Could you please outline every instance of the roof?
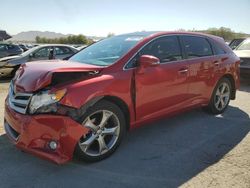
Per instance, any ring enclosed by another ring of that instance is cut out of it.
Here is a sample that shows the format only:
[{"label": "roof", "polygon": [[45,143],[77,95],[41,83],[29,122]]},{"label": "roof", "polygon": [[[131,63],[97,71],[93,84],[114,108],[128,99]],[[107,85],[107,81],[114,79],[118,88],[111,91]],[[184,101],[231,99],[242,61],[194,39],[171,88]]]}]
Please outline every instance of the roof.
[{"label": "roof", "polygon": [[145,37],[154,36],[158,36],[172,34],[183,35],[187,34],[185,35],[190,35],[205,36],[215,38],[222,38],[220,37],[208,34],[198,32],[194,32],[178,31],[143,31],[141,32],[135,32],[126,34],[118,35],[119,36],[140,36]]},{"label": "roof", "polygon": [[2,40],[6,40],[10,38],[12,37],[6,33],[8,32],[1,30],[0,31],[0,42]]},{"label": "roof", "polygon": [[39,44],[39,47],[43,46],[44,47],[57,46],[62,46],[73,47],[69,44]]}]

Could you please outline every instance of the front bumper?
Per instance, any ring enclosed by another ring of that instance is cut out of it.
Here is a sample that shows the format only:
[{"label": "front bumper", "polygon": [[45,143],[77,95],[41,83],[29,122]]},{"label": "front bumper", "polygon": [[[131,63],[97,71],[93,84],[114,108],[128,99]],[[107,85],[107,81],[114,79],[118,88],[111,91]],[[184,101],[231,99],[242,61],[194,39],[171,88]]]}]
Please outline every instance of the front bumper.
[{"label": "front bumper", "polygon": [[[5,102],[5,111],[4,124],[6,133],[10,139],[16,146],[22,150],[36,155],[45,159],[47,159],[59,164],[61,164],[70,161],[73,157],[74,150],[76,145],[81,137],[86,134],[89,130],[73,120],[69,117],[65,116],[49,115],[26,115],[20,114],[11,109],[8,104],[7,99]],[[48,145],[50,141],[55,141],[57,144],[57,148],[54,150],[50,149]]]}]

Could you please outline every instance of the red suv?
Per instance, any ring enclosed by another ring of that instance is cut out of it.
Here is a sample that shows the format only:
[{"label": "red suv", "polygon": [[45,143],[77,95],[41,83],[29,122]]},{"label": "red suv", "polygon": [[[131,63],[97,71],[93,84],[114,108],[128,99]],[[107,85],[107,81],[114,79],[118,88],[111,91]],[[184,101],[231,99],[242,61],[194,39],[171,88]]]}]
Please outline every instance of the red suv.
[{"label": "red suv", "polygon": [[121,142],[127,130],[167,115],[171,115],[202,106],[214,114],[220,114],[226,109],[231,99],[235,99],[236,91],[239,87],[239,59],[225,43],[222,38],[197,33],[179,32],[138,32],[140,33],[125,34],[105,39],[88,47],[76,54],[66,61],[56,60],[25,64],[20,67],[12,81],[5,105],[5,121],[4,125],[8,136],[18,148],[58,163],[63,163],[71,160],[74,155],[86,161],[95,161],[103,159],[111,155]]}]

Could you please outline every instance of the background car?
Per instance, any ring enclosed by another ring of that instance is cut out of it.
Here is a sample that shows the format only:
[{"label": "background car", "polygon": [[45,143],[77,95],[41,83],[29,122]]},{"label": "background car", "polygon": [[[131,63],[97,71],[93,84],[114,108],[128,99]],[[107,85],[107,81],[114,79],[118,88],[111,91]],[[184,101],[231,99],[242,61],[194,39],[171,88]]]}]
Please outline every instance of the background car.
[{"label": "background car", "polygon": [[63,59],[68,57],[78,52],[78,50],[70,46],[66,45],[41,45],[36,47],[35,47],[25,52],[18,56],[13,56],[7,57],[0,59],[0,77],[13,76],[14,74],[21,64],[23,64],[27,62],[44,60],[59,59]]},{"label": "background car", "polygon": [[247,38],[236,38],[238,39],[234,39],[229,43],[229,47],[234,50],[235,49]]},{"label": "background car", "polygon": [[240,73],[241,77],[246,79],[250,79],[250,38],[248,38],[244,40],[234,51],[237,56],[240,57],[241,60],[240,65]]},{"label": "background car", "polygon": [[23,49],[24,52],[28,50],[29,50],[28,46],[24,44],[19,44],[19,47]]},{"label": "background car", "polygon": [[22,53],[23,53],[23,52],[22,48],[17,45],[13,44],[10,44],[0,43],[0,58],[6,57],[7,56],[18,55]]}]

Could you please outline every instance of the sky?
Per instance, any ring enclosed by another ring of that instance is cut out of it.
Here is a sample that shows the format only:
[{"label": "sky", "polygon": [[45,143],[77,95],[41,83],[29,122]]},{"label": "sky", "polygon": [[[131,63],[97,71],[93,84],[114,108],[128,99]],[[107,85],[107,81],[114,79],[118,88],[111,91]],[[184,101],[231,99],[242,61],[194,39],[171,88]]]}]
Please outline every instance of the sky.
[{"label": "sky", "polygon": [[181,29],[192,30],[192,29],[201,30],[213,27],[227,27],[237,32],[241,32],[250,33],[250,0],[180,0],[178,1],[170,0],[83,0],[0,0],[0,29],[6,30],[8,33],[13,35],[23,31],[29,31],[31,30],[59,32],[65,34],[83,34],[89,36],[105,36],[109,33],[113,33],[118,34],[144,30],[149,31],[168,31]]}]

